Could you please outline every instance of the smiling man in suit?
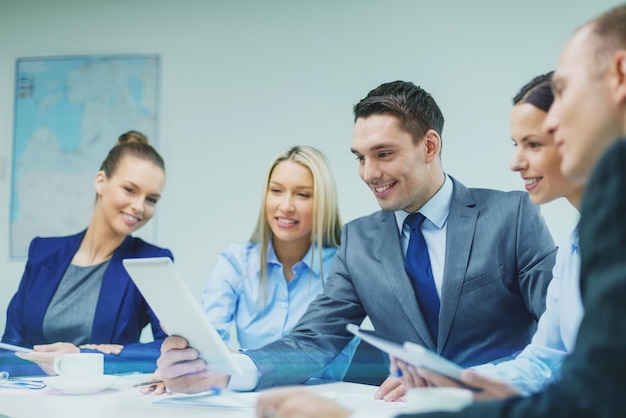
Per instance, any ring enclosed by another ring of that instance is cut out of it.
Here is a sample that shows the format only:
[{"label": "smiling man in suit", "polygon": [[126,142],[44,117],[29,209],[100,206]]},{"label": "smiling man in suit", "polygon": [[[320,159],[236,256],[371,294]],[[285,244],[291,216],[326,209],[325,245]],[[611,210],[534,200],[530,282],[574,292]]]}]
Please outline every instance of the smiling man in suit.
[{"label": "smiling man in suit", "polygon": [[[626,207],[626,4],[612,9],[578,29],[565,46],[552,80],[555,99],[543,128],[554,135],[562,156],[561,171],[569,177],[587,184],[582,204],[580,221],[581,291],[585,313],[577,337],[575,349],[562,365],[560,378],[544,390],[531,396],[519,396],[500,401],[477,402],[457,413],[441,412],[401,415],[407,418],[567,418],[577,417],[612,418],[626,416],[626,303],[626,223],[624,219]],[[360,416],[328,400],[298,389],[291,388],[277,391],[260,399],[257,411],[259,416],[346,418]],[[461,376],[464,384],[478,388],[497,388],[501,383],[465,370]],[[452,385],[451,381],[443,382],[441,375],[438,382]],[[421,369],[420,375],[433,374]]]},{"label": "smiling man in suit", "polygon": [[324,292],[318,296],[290,334],[267,346],[236,355],[246,373],[230,378],[204,370],[205,364],[181,337],[171,337],[164,343],[158,364],[161,376],[171,391],[194,392],[205,390],[212,385],[227,385],[233,389],[248,390],[304,382],[331,361],[352,338],[345,326],[349,323],[359,324],[368,315],[378,335],[397,342],[408,340],[424,346],[461,365],[469,366],[510,356],[524,347],[533,335],[537,321],[545,307],[545,293],[554,263],[555,245],[537,207],[530,202],[526,193],[468,188],[444,172],[441,160],[443,115],[431,95],[411,82],[396,81],[378,86],[354,107],[355,123],[351,150],[358,160],[360,176],[372,191],[382,210],[349,223],[343,228],[341,244]]}]

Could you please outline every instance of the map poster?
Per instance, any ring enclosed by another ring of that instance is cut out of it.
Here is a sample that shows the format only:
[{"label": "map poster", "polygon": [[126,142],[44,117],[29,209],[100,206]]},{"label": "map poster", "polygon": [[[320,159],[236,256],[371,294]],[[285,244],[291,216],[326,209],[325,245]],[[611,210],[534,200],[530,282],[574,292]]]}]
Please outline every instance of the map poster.
[{"label": "map poster", "polygon": [[[61,236],[75,234],[86,228],[90,220],[95,200],[94,178],[102,162],[121,134],[129,130],[137,130],[147,135],[151,144],[158,149],[157,125],[159,90],[159,57],[155,55],[91,55],[87,56],[70,56],[19,58],[16,62],[14,127],[10,217],[10,251],[12,259],[26,257],[31,239],[36,236]],[[148,241],[155,241],[156,223],[154,219],[137,232]]]}]

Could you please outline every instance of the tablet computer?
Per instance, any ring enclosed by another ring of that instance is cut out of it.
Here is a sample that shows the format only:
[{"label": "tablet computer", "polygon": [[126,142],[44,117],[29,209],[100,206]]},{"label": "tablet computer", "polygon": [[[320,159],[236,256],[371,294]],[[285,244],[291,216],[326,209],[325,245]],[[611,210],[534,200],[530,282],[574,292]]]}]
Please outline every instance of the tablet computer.
[{"label": "tablet computer", "polygon": [[347,330],[359,337],[363,340],[389,354],[414,366],[425,368],[458,381],[460,381],[460,374],[463,368],[432,351],[420,345],[409,342],[405,342],[403,345],[384,339],[379,336],[375,335],[372,331],[364,330],[354,324],[347,324]]},{"label": "tablet computer", "polygon": [[31,352],[35,351],[33,349],[19,346],[0,342],[0,349],[8,350],[16,352]]},{"label": "tablet computer", "polygon": [[167,257],[146,258],[124,259],[123,264],[131,278],[158,318],[168,334],[181,336],[188,340],[190,346],[199,351],[200,357],[207,362],[207,370],[228,374],[242,374],[241,369],[236,363],[232,354],[204,313],[199,303],[193,295],[175,268],[171,259]]}]

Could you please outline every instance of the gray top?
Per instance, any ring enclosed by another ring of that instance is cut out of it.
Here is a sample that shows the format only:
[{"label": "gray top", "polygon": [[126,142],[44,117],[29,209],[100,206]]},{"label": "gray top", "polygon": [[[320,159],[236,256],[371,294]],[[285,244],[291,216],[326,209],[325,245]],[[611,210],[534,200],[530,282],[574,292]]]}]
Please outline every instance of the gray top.
[{"label": "gray top", "polygon": [[70,342],[77,346],[84,344],[91,343],[92,330],[96,307],[100,292],[104,274],[109,263],[108,261],[92,266],[79,266],[70,264],[63,276],[44,316],[42,331],[47,342]]}]

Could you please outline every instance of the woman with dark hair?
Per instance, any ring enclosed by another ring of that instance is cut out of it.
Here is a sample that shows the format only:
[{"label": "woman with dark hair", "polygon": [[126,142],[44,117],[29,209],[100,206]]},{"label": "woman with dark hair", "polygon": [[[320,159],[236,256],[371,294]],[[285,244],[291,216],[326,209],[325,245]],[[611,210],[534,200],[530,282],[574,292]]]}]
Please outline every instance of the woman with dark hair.
[{"label": "woman with dark hair", "polygon": [[[578,247],[578,227],[576,226],[570,235],[559,245],[552,280],[548,288],[546,298],[546,310],[541,317],[531,343],[513,360],[496,364],[489,364],[473,367],[477,372],[502,379],[513,384],[525,394],[537,392],[556,379],[563,360],[573,349],[583,315],[583,309],[579,286],[580,258]],[[514,105],[510,115],[511,136],[516,149],[510,166],[512,171],[518,172],[524,181],[531,202],[542,205],[563,197],[579,211],[585,186],[566,178],[560,170],[561,158],[553,135],[544,132],[542,128],[554,98],[551,86],[552,71],[535,78],[523,87],[513,100]],[[481,399],[492,399],[502,397],[484,390]]]},{"label": "woman with dark hair", "polygon": [[[0,370],[7,371],[12,375],[29,375],[54,374],[53,359],[63,354],[84,351],[94,351],[105,353],[105,373],[131,371],[153,371],[159,354],[160,344],[166,336],[157,319],[123,267],[122,260],[126,258],[173,257],[169,250],[157,247],[131,235],[153,217],[165,183],[165,169],[163,160],[144,135],[133,130],[120,136],[117,145],[112,148],[95,177],[94,186],[96,193],[95,207],[87,229],[75,235],[63,237],[34,238],[30,244],[28,258],[20,284],[7,309],[7,323],[1,342],[35,349],[29,353],[0,352]],[[151,324],[154,341],[150,343],[139,343],[140,335],[146,324]]]}]

